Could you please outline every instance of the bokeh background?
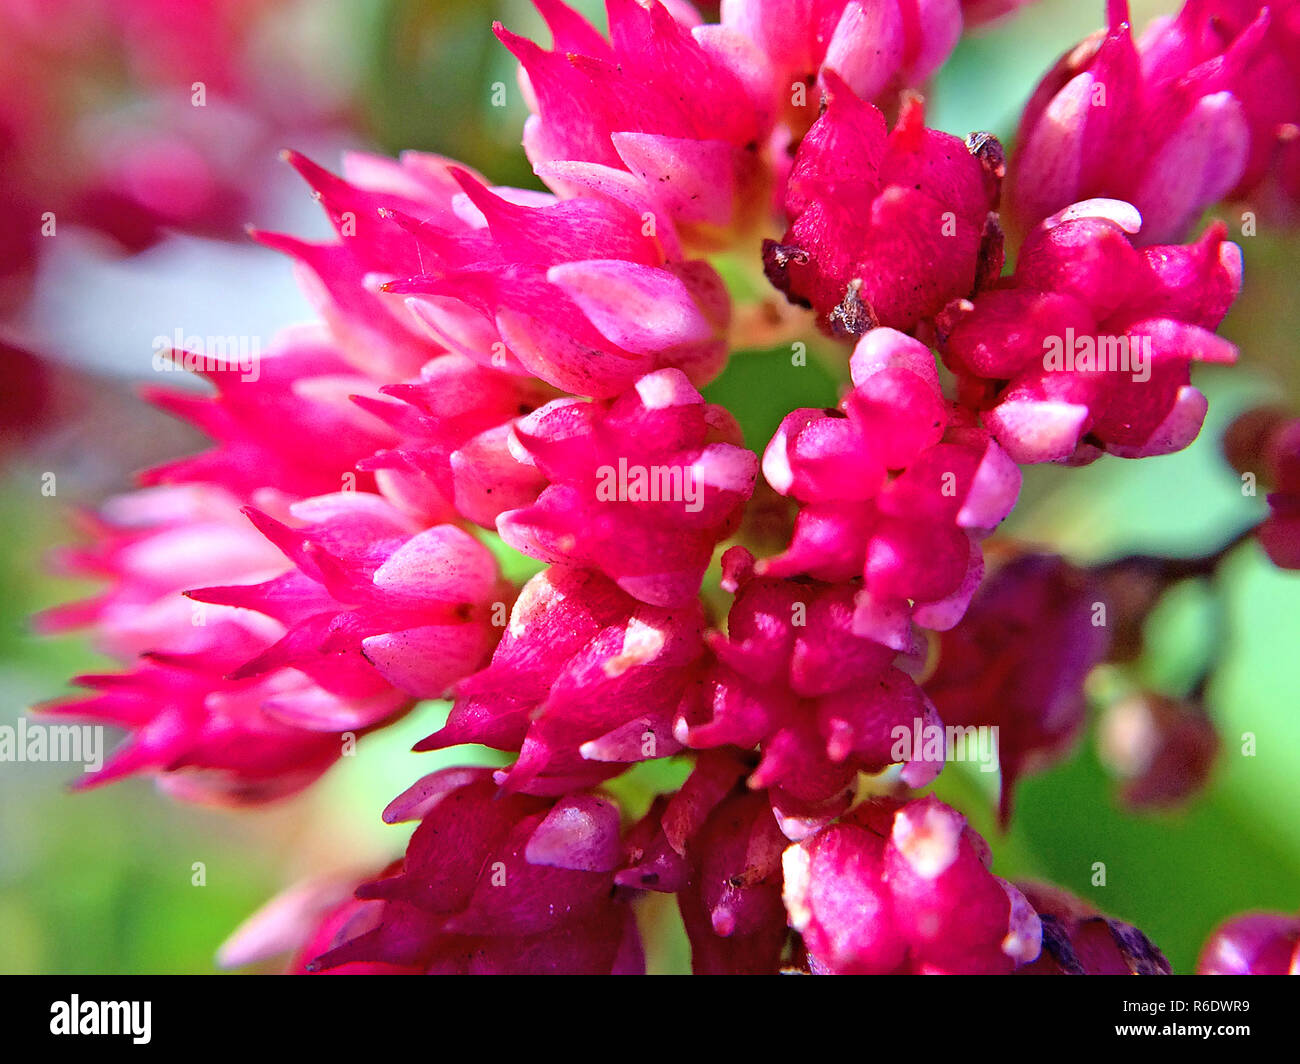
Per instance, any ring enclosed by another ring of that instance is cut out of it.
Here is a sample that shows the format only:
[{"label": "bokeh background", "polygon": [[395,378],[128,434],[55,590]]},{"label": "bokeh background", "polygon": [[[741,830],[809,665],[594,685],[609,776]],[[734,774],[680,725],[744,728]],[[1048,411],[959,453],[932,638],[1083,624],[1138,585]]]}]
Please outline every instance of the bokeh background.
[{"label": "bokeh background", "polygon": [[[74,512],[130,486],[134,470],[201,447],[201,440],[137,398],[138,385],[179,384],[152,371],[152,338],[174,332],[270,337],[278,327],[311,317],[285,260],[243,238],[243,223],[323,237],[326,228],[305,188],[275,154],[288,145],[333,168],[345,147],[430,150],[463,159],[503,184],[536,185],[517,143],[524,115],[510,58],[489,32],[494,17],[527,34],[545,32],[526,2],[479,0],[226,1],[192,5],[221,15],[221,34],[163,2],[0,1],[0,253],[0,339],[8,372],[1,392],[0,725],[69,690],[67,678],[108,664],[77,638],[37,639],[27,621],[31,613],[92,589],[50,575],[49,549],[71,542]],[[995,778],[950,766],[936,788],[990,839],[1001,876],[1052,879],[1147,931],[1180,971],[1191,971],[1200,944],[1219,919],[1246,908],[1300,908],[1300,577],[1275,571],[1251,543],[1231,554],[1214,586],[1179,586],[1155,615],[1136,678],[1172,696],[1185,695],[1209,659],[1219,662],[1207,697],[1224,749],[1205,790],[1179,811],[1134,813],[1123,808],[1091,730],[1063,763],[1022,783],[1010,831],[995,827]],[[307,874],[373,868],[401,852],[407,831],[378,821],[388,799],[443,761],[496,758],[490,752],[410,755],[409,745],[436,727],[447,706],[432,704],[367,739],[304,796],[255,813],[214,812],[166,801],[141,780],[73,796],[65,789],[77,766],[0,763],[0,973],[211,972],[222,939],[272,894]],[[1212,411],[1200,440],[1183,454],[1137,462],[1107,459],[1083,470],[1033,469],[1007,532],[1089,563],[1136,551],[1189,555],[1211,550],[1260,517],[1263,500],[1245,498],[1217,443],[1232,415],[1256,403],[1300,401],[1300,302],[1293,298],[1300,235],[1262,226],[1243,242],[1248,287],[1223,330],[1245,353],[1241,367],[1198,371]],[[1046,0],[964,41],[931,88],[929,122],[956,134],[987,128],[1008,139],[1031,86],[1056,57],[1103,21],[1103,0]],[[794,369],[786,351],[740,353],[708,394],[740,415],[750,445],[760,448],[787,408],[834,404],[838,384],[815,365]],[[653,897],[646,910],[652,971],[685,971],[689,960],[671,905]],[[634,814],[686,772],[682,764],[639,767],[616,785]],[[58,232],[34,242],[30,220],[57,202]],[[1174,4],[1135,3],[1137,23]],[[204,80],[209,106],[192,107],[193,83]],[[1092,886],[1093,861],[1107,863],[1106,886]],[[1244,732],[1256,735],[1256,757],[1240,756]],[[496,84],[507,86],[505,108],[491,104]],[[47,472],[56,474],[55,495],[41,493]],[[1098,677],[1099,699],[1118,680]],[[600,21],[598,2],[577,4]]]}]

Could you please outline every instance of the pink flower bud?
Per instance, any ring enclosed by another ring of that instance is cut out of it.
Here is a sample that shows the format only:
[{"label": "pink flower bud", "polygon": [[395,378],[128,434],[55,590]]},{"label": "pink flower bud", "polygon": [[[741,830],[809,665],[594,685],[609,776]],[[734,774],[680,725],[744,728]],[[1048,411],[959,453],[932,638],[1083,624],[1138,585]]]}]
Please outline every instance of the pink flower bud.
[{"label": "pink flower bud", "polygon": [[609,42],[559,0],[540,0],[536,5],[551,29],[555,50],[549,51],[497,25],[496,34],[520,62],[525,92],[533,114],[524,128],[524,148],[538,173],[562,195],[591,195],[628,204],[639,214],[649,211],[668,238],[707,248],[750,230],[765,212],[770,176],[763,155],[773,127],[772,77],[762,52],[741,34],[726,26],[688,24],[658,0],[608,0]]},{"label": "pink flower bud", "polygon": [[942,766],[943,753],[915,747],[914,736],[937,724],[937,714],[909,676],[894,665],[895,651],[854,632],[856,586],[750,577],[742,583],[728,618],[727,637],[715,632],[708,638],[715,657],[693,702],[685,703],[677,734],[689,747],[759,746],[763,757],[749,779],[750,786],[773,790],[772,801],[795,834],[842,811],[858,771],[879,772],[891,764],[907,762],[903,777],[918,787],[933,778]]},{"label": "pink flower bud", "polygon": [[958,0],[813,0],[795,5],[774,0],[724,0],[721,6],[721,23],[742,33],[762,51],[770,64],[776,96],[782,99],[786,121],[796,135],[802,134],[816,117],[821,95],[828,83],[827,74],[837,75],[859,99],[880,102],[888,92],[921,85],[949,55],[962,30],[962,13]]},{"label": "pink flower bud", "polygon": [[1197,964],[1197,974],[1214,975],[1300,975],[1300,917],[1273,912],[1254,912],[1233,917],[1218,927],[1206,943]]},{"label": "pink flower bud", "polygon": [[631,598],[602,576],[588,570],[555,566],[534,577],[522,590],[489,666],[462,682],[446,726],[417,745],[417,750],[440,749],[468,741],[520,752],[520,758],[501,778],[506,789],[548,794],[596,782],[618,773],[629,763],[669,755],[681,748],[672,735],[672,722],[702,651],[703,617],[698,604],[669,608],[648,606]]},{"label": "pink flower bud", "polygon": [[1018,495],[1021,474],[995,441],[942,398],[931,353],[919,342],[883,326],[865,334],[851,360],[854,385],[837,411],[798,410],[787,416],[765,452],[762,469],[772,487],[803,502],[790,545],[782,555],[759,562],[760,575],[788,576],[806,574],[822,580],[863,579],[855,630],[903,652],[912,644],[907,622],[914,614],[920,624],[942,630],[957,622],[977,585],[983,565],[977,539],[1005,519]]},{"label": "pink flower bud", "polygon": [[636,925],[625,897],[615,891],[613,875],[621,857],[618,809],[610,800],[589,792],[576,792],[557,799],[498,794],[489,769],[448,769],[422,780],[392,803],[384,818],[390,822],[419,819],[402,863],[383,878],[360,887],[357,898],[382,904],[351,929],[352,935],[312,962],[309,970],[332,970],[344,965],[383,963],[435,974],[639,974],[644,966]]},{"label": "pink flower bud", "polygon": [[1227,25],[1208,10],[1220,4],[1188,3],[1176,19],[1157,20],[1135,46],[1125,0],[1110,0],[1110,26],[1068,52],[1039,85],[1022,118],[1013,163],[1012,209],[1026,228],[1074,202],[1102,196],[1132,202],[1144,218],[1141,243],[1179,241],[1202,212],[1238,186],[1255,184],[1267,163],[1281,118],[1277,106],[1295,111],[1297,96],[1295,77],[1278,56],[1265,11],[1251,24]]},{"label": "pink flower bud", "polygon": [[198,601],[255,610],[275,619],[288,629],[282,639],[236,671],[238,677],[255,676],[280,667],[293,667],[343,691],[373,688],[379,678],[415,698],[439,698],[456,682],[478,668],[490,651],[496,635],[489,619],[493,603],[509,596],[490,551],[456,526],[442,525],[422,530],[380,497],[351,491],[296,502],[289,511],[301,527],[291,527],[251,508],[248,516],[297,568],[264,584],[211,587],[189,593]]},{"label": "pink flower bud", "polygon": [[678,606],[694,601],[716,544],[734,531],[757,476],[757,459],[740,445],[739,429],[727,412],[707,404],[679,370],[665,370],[640,378],[630,390],[615,399],[593,404],[558,399],[516,423],[513,434],[516,455],[536,467],[549,483],[531,506],[501,514],[496,524],[504,540],[518,550],[547,562],[596,568],[637,599],[656,606]]},{"label": "pink flower bud", "polygon": [[859,98],[836,74],[826,72],[828,105],[800,144],[785,193],[785,209],[791,224],[781,242],[764,243],[764,266],[768,277],[791,301],[815,309],[821,329],[837,337],[857,337],[878,324],[905,331],[938,313],[950,300],[971,295],[983,268],[980,260],[993,254],[996,223],[989,216],[997,202],[997,179],[960,139],[925,127],[920,98],[908,97],[893,131],[887,134],[884,117],[875,107]]},{"label": "pink flower bud", "polygon": [[1038,914],[1042,930],[1042,953],[1036,961],[1017,970],[1017,975],[1171,975],[1170,965],[1159,949],[1136,927],[1105,916],[1086,902],[1057,887],[1039,883],[1018,884]]},{"label": "pink flower bud", "polygon": [[1014,274],[974,300],[951,304],[938,323],[944,360],[968,387],[983,385],[984,422],[1011,458],[1018,463],[1091,461],[1104,451],[1126,457],[1158,455],[1182,449],[1197,436],[1206,411],[1206,398],[1189,382],[1191,361],[1231,363],[1237,348],[1213,334],[1241,287],[1241,249],[1226,240],[1226,227],[1215,223],[1195,244],[1134,248],[1129,237],[1142,224],[1128,204],[1100,200],[1077,204],[1047,219],[1026,239]]},{"label": "pink flower bud", "polygon": [[791,926],[802,935],[813,971],[841,974],[942,973],[1006,974],[1038,957],[1041,939],[1040,919],[1018,889],[988,871],[985,845],[959,814],[933,797],[905,803],[879,798],[856,808],[849,816],[786,851],[784,858],[784,898]]}]

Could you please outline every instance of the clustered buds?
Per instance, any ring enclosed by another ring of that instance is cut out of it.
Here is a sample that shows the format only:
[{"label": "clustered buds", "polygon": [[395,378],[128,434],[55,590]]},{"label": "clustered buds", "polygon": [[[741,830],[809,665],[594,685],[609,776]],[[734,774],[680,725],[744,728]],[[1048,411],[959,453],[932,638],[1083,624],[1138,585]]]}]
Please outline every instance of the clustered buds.
[{"label": "clustered buds", "polygon": [[678,738],[689,747],[760,747],[762,759],[748,780],[752,787],[768,789],[775,812],[789,836],[796,837],[848,807],[858,771],[877,773],[891,764],[907,761],[902,778],[919,787],[936,777],[943,762],[928,761],[908,744],[909,757],[895,756],[894,729],[901,727],[908,733],[938,723],[936,714],[909,674],[895,665],[896,651],[854,632],[854,583],[829,584],[753,577],[752,560],[742,548],[732,548],[723,562],[739,589],[728,617],[726,637],[712,632],[708,641],[714,657],[677,729]]},{"label": "clustered buds", "polygon": [[340,941],[308,965],[313,972],[359,963],[392,965],[433,974],[638,974],[643,968],[641,945],[632,911],[615,887],[614,874],[622,859],[618,808],[609,799],[579,791],[555,801],[522,795],[499,796],[488,769],[449,769],[420,780],[385,809],[386,822],[419,821],[400,867],[358,889],[359,898],[383,903],[357,915],[341,929]]},{"label": "clustered buds", "polygon": [[48,611],[38,621],[46,632],[91,626],[100,649],[135,665],[129,673],[82,676],[76,681],[96,693],[46,705],[44,712],[70,719],[92,720],[126,729],[130,737],[97,772],[86,775],[80,786],[93,786],[140,772],[159,774],[160,785],[177,796],[223,804],[260,803],[301,789],[325,771],[343,752],[342,733],[394,718],[409,707],[410,699],[378,678],[324,666],[310,675],[283,665],[242,672],[249,662],[269,653],[287,631],[279,620],[233,607],[186,601],[183,581],[260,580],[287,570],[283,556],[244,519],[234,498],[218,485],[198,484],[150,488],[111,501],[91,526],[101,539],[97,546],[61,556],[67,572],[116,578],[115,587],[97,599]]},{"label": "clustered buds", "polygon": [[740,429],[726,410],[707,404],[679,370],[664,370],[641,378],[617,400],[598,404],[558,399],[516,423],[513,433],[514,450],[519,460],[540,470],[548,485],[531,506],[501,514],[496,523],[504,541],[522,552],[550,563],[580,565],[601,571],[636,599],[653,605],[680,606],[695,600],[715,545],[735,530],[758,473],[756,456],[741,447]]},{"label": "clustered buds", "polygon": [[639,603],[600,574],[581,568],[553,566],[534,577],[523,587],[489,665],[457,685],[457,698],[445,726],[416,746],[421,751],[472,742],[520,753],[519,759],[500,778],[506,788],[553,795],[579,783],[593,783],[620,772],[627,764],[675,753],[681,746],[673,738],[673,721],[702,649],[703,617],[698,603],[670,608]]},{"label": "clustered buds", "polygon": [[836,411],[796,410],[786,417],[764,453],[763,470],[770,485],[801,503],[791,544],[781,556],[760,562],[760,573],[777,576],[804,574],[829,582],[862,578],[853,629],[901,651],[912,648],[911,620],[940,631],[959,621],[984,569],[978,540],[997,526],[1012,509],[1020,488],[1020,470],[968,412],[944,400],[932,354],[923,344],[883,326],[866,334],[854,349],[850,365],[854,386]]},{"label": "clustered buds", "polygon": [[456,205],[476,224],[439,227],[435,221],[385,209],[380,223],[407,233],[420,254],[417,272],[385,283],[385,292],[423,297],[411,300],[411,309],[441,341],[483,361],[529,375],[573,394],[605,397],[618,394],[647,372],[668,366],[683,370],[698,384],[713,378],[726,358],[724,338],[730,311],[721,280],[706,262],[670,260],[662,242],[636,212],[620,203],[596,198],[522,204],[493,191],[462,170],[452,170],[465,195]]},{"label": "clustered buds", "polygon": [[1144,218],[1143,242],[1179,240],[1204,209],[1222,199],[1241,180],[1251,149],[1251,129],[1238,91],[1260,74],[1254,68],[1269,16],[1265,12],[1250,31],[1215,49],[1209,42],[1219,28],[1206,8],[1232,5],[1189,3],[1177,20],[1154,24],[1148,34],[1135,45],[1130,25],[1127,0],[1109,0],[1110,25],[1067,53],[1039,85],[1022,116],[1014,168],[1013,209],[1027,228],[1074,202],[1100,197],[1124,200],[1134,205]]},{"label": "clustered buds", "polygon": [[1064,55],[1038,86],[1023,114],[1017,139],[1011,209],[1026,228],[1075,202],[1104,196],[1132,203],[1146,221],[1140,238],[1144,244],[1180,240],[1205,209],[1224,199],[1255,195],[1272,171],[1285,194],[1296,198],[1294,132],[1300,117],[1300,32],[1288,4],[1263,5],[1232,0],[1193,0],[1176,15],[1155,19],[1136,43],[1133,38],[1127,0],[1109,0],[1109,26]]},{"label": "clustered buds", "polygon": [[354,401],[393,428],[399,438],[390,448],[375,451],[358,462],[358,469],[373,476],[377,489],[396,506],[423,522],[455,521],[459,516],[492,529],[500,512],[531,503],[545,484],[539,471],[516,460],[508,447],[512,424],[554,397],[554,390],[532,379],[483,366],[462,354],[450,353],[430,359],[415,379],[380,388],[382,397],[354,396]]},{"label": "clustered buds", "polygon": [[[254,234],[295,259],[325,324],[284,334],[253,374],[207,369],[214,396],[154,398],[214,437],[214,450],[162,466],[88,524],[98,544],[65,556],[68,570],[112,581],[100,597],[44,614],[47,630],[85,626],[129,671],[81,679],[94,693],[50,710],[123,726],[129,738],[92,783],[140,772],[195,801],[268,802],[314,781],[354,740],[435,698],[452,704],[418,751],[478,743],[510,755],[501,768],[443,768],[394,799],[383,820],[418,823],[404,856],[375,877],[303,885],[253,919],[222,954],[231,965],[289,952],[295,972],[639,972],[645,967],[632,904],[647,890],[675,894],[698,973],[1168,972],[1163,956],[1138,931],[1044,887],[1019,888],[992,873],[991,851],[958,811],[919,791],[944,769],[943,725],[998,731],[1004,821],[1017,779],[1063,754],[1083,724],[1085,678],[1107,652],[1109,630],[1092,622],[1098,575],[1046,553],[984,551],[1021,492],[1021,464],[1169,454],[1196,438],[1208,405],[1189,377],[1192,362],[1231,363],[1237,348],[1214,333],[1241,287],[1241,254],[1218,223],[1192,244],[1171,244],[1205,205],[1255,180],[1256,150],[1273,115],[1240,76],[1251,62],[1290,63],[1279,16],[1216,20],[1199,0],[1134,46],[1119,2],[1109,32],[1066,58],[1029,105],[1012,171],[1025,234],[1006,277],[998,208],[1006,162],[995,138],[931,130],[915,88],[937,68],[968,24],[1007,13],[1017,0],[725,0],[716,26],[679,0],[608,0],[608,39],[558,0],[537,0],[554,40],[550,50],[496,27],[520,65],[529,110],[524,150],[550,192],[505,188],[435,155],[347,156],[339,177],[290,152],[336,231],[328,242]],[[828,337],[812,341],[848,366],[838,406],[790,410],[758,458],[710,386],[743,336],[741,256]],[[1300,567],[1300,439],[1294,421],[1252,437],[1259,476],[1274,488],[1260,539],[1278,564]],[[633,764],[676,755],[690,766],[684,783],[626,825],[611,782]],[[1203,964],[1275,970],[1295,933],[1276,922],[1225,929]],[[1192,776],[1162,769],[1188,747],[1165,728],[1145,779],[1161,798]]]},{"label": "clustered buds", "polygon": [[992,138],[980,139],[982,159],[959,138],[925,127],[922,102],[916,97],[907,98],[892,133],[879,109],[857,97],[835,74],[827,73],[828,106],[800,144],[786,188],[784,206],[791,224],[780,242],[765,241],[763,253],[766,276],[793,302],[813,308],[820,328],[837,337],[856,337],[879,325],[906,331],[938,313],[951,300],[972,295],[979,281],[996,276],[1001,267],[1001,244],[996,219],[989,213],[997,204],[1000,149]]},{"label": "clustered buds", "polygon": [[882,799],[862,805],[849,816],[784,853],[785,899],[792,926],[802,934],[812,971],[845,974],[1006,974],[1038,957],[1042,941],[1041,920],[1020,890],[989,872],[987,846],[958,813],[932,797],[906,803]]},{"label": "clustered buds", "polygon": [[[378,678],[414,697],[437,698],[484,660],[492,645],[491,608],[505,590],[490,551],[458,526],[439,525],[421,530],[384,500],[370,493],[343,492],[293,503],[289,515],[303,524],[294,528],[254,509],[249,515],[265,536],[279,547],[296,568],[264,584],[203,588],[188,593],[196,600],[260,611],[283,624],[288,631],[275,645],[235,673],[245,677],[288,666],[314,677],[368,691]],[[370,723],[363,714],[352,724]]]},{"label": "clustered buds", "polygon": [[1077,204],[1043,221],[1025,240],[1014,272],[974,300],[951,304],[941,324],[944,361],[960,378],[967,395],[984,410],[983,421],[1014,461],[1087,463],[1106,451],[1123,457],[1146,457],[1183,449],[1198,435],[1207,407],[1205,396],[1189,381],[1191,362],[1231,363],[1237,348],[1213,333],[1241,288],[1241,250],[1227,239],[1223,224],[1212,225],[1196,244],[1134,248],[1130,238],[1141,229],[1142,220],[1128,204],[1104,200]]}]

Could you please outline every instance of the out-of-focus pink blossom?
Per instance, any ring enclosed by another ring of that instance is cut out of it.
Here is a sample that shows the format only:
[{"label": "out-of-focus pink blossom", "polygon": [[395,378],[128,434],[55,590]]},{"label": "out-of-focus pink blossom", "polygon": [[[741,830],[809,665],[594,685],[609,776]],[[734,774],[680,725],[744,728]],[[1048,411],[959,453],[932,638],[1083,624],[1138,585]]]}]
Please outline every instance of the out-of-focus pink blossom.
[{"label": "out-of-focus pink blossom", "polygon": [[[37,630],[48,633],[93,626],[96,648],[124,660],[153,649],[182,653],[209,642],[202,625],[194,624],[195,608],[181,593],[193,584],[258,579],[279,574],[287,567],[279,551],[242,517],[239,499],[213,484],[189,484],[155,487],[109,499],[97,512],[80,515],[89,544],[61,549],[54,558],[57,569],[69,576],[111,580],[109,588],[86,600],[52,608],[36,617]],[[273,636],[277,629],[274,623],[250,617],[241,619]]]},{"label": "out-of-focus pink blossom", "polygon": [[371,720],[395,716],[409,706],[408,700],[385,691],[371,691],[366,701],[353,689],[344,698],[293,669],[278,669],[256,677],[230,678],[244,661],[265,650],[267,641],[239,622],[222,618],[200,626],[204,644],[179,653],[152,652],[142,656],[130,673],[81,676],[74,681],[96,693],[42,706],[43,715],[126,728],[130,735],[98,771],[85,775],[74,785],[80,788],[96,786],[136,774],[154,775],[160,789],[180,799],[223,805],[258,804],[294,793],[314,781],[344,753],[346,727],[355,741],[359,732],[337,720],[358,715]]},{"label": "out-of-focus pink blossom", "polygon": [[0,229],[0,315],[18,308],[26,296],[43,239],[72,225],[93,229],[129,252],[142,251],[172,230],[234,239],[252,211],[278,140],[341,123],[340,92],[305,90],[269,37],[268,28],[292,6],[277,0],[201,0],[176,6],[163,0],[5,0],[0,6],[0,187],[6,207]]},{"label": "out-of-focus pink blossom", "polygon": [[1293,570],[1300,569],[1300,419],[1292,421],[1278,431],[1271,442],[1269,460],[1271,471],[1270,479],[1273,489],[1268,496],[1270,514],[1261,525],[1257,533],[1260,542],[1272,561],[1280,567]]},{"label": "out-of-focus pink blossom", "polygon": [[1220,739],[1200,698],[1176,699],[1153,692],[1140,692],[1107,705],[1098,727],[1098,752],[1103,762],[1121,781],[1120,798],[1132,808],[1177,806],[1190,800],[1205,787],[1220,750]]},{"label": "out-of-focus pink blossom", "polygon": [[359,732],[404,713],[412,701],[362,661],[321,659],[304,670],[268,665],[254,674],[244,668],[251,660],[284,655],[272,649],[288,635],[282,620],[226,605],[195,602],[182,595],[190,581],[290,581],[283,556],[240,515],[237,500],[218,487],[197,484],[154,488],[111,500],[100,517],[87,520],[96,542],[62,555],[68,572],[112,580],[111,586],[95,598],[45,612],[37,621],[46,632],[91,626],[100,649],[136,664],[126,673],[80,677],[77,682],[97,693],[65,699],[43,708],[46,714],[119,726],[130,732],[125,743],[102,768],[79,784],[88,787],[138,773],[157,774],[160,786],[180,797],[223,804],[267,801],[295,791],[314,780],[343,753],[343,731]]},{"label": "out-of-focus pink blossom", "polygon": [[[220,485],[245,500],[261,489],[273,489],[294,498],[349,489],[373,491],[376,483],[370,473],[354,471],[358,461],[397,441],[393,431],[353,401],[355,394],[374,395],[375,382],[349,364],[326,332],[305,326],[283,332],[265,353],[252,349],[219,357],[183,350],[156,353],[156,358],[166,358],[178,369],[190,369],[217,388],[214,396],[150,387],[144,394],[157,406],[201,429],[218,443],[212,451],[156,466],[141,477],[145,484],[206,483]],[[285,438],[286,425],[293,425],[292,439]]]},{"label": "out-of-focus pink blossom", "polygon": [[[374,926],[375,918],[382,912],[383,902],[356,899],[353,895],[358,885],[354,877],[336,875],[309,879],[296,883],[273,898],[241,924],[220,947],[216,960],[222,968],[237,968],[265,962],[283,955],[291,955],[286,974],[306,974],[311,961],[335,946]],[[418,974],[418,967],[387,964],[383,962],[355,962],[330,969],[322,974]],[[382,871],[381,877],[397,874],[401,867],[400,860]]]}]

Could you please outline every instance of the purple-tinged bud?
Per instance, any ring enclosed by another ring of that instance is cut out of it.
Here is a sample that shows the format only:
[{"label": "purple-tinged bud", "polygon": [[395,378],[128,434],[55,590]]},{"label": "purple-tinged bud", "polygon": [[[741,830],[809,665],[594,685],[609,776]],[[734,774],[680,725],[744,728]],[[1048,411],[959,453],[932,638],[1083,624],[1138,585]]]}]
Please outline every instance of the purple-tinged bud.
[{"label": "purple-tinged bud", "polygon": [[1189,800],[1204,787],[1219,753],[1221,740],[1200,701],[1179,701],[1150,691],[1121,699],[1105,708],[1098,731],[1099,754],[1104,764],[1122,781],[1120,795],[1125,804],[1135,808],[1176,806]]},{"label": "purple-tinged bud", "polygon": [[614,874],[620,862],[619,811],[609,799],[582,790],[554,800],[499,792],[488,769],[452,768],[426,777],[392,803],[384,813],[387,823],[419,819],[403,860],[388,876],[361,886],[357,898],[383,904],[343,942],[312,962],[309,971],[328,970],[357,963],[383,963],[438,974],[640,974],[644,965],[636,925],[626,896],[615,889]]},{"label": "purple-tinged bud", "polygon": [[1159,949],[1136,927],[1104,916],[1089,904],[1060,888],[1043,883],[1019,883],[1019,887],[1038,914],[1042,930],[1042,951],[1037,961],[1017,969],[1017,975],[1171,975],[1170,965]]},{"label": "purple-tinged bud", "polygon": [[1300,916],[1269,912],[1254,912],[1236,916],[1226,921],[1216,929],[1205,944],[1197,964],[1197,973],[1208,975],[1300,975]]},{"label": "purple-tinged bud", "polygon": [[1026,772],[1043,767],[1062,756],[1076,738],[1085,717],[1084,679],[1107,651],[1108,629],[1093,625],[1093,605],[1098,593],[1085,572],[1052,555],[1025,555],[1007,562],[985,581],[960,624],[940,636],[938,665],[924,686],[946,725],[996,728],[998,758],[1001,769],[1001,814],[1004,822],[1010,817],[1016,781]]},{"label": "purple-tinged bud", "polygon": [[942,767],[943,751],[934,752],[913,737],[932,733],[938,724],[937,714],[909,675],[893,663],[897,652],[853,631],[858,589],[853,583],[829,584],[748,576],[743,580],[728,618],[727,634],[711,633],[707,641],[716,656],[692,702],[685,703],[676,733],[684,744],[697,748],[758,746],[763,756],[749,778],[749,786],[773,790],[772,802],[788,832],[801,837],[844,810],[858,771],[878,773],[890,765],[904,763],[903,778],[914,787],[930,782]]},{"label": "purple-tinged bud", "polygon": [[634,867],[619,873],[615,880],[625,886],[675,892],[692,950],[692,969],[697,974],[773,974],[778,971],[788,934],[781,898],[781,855],[789,840],[781,832],[766,793],[745,790],[744,777],[751,766],[727,749],[700,753],[695,769],[678,793],[658,803],[635,832],[644,836],[633,853]]}]

